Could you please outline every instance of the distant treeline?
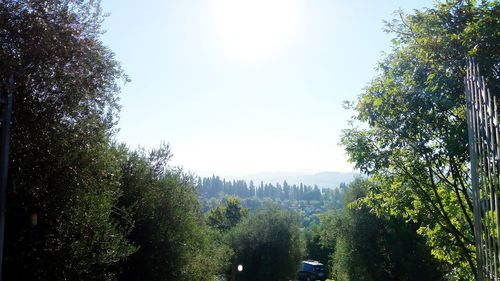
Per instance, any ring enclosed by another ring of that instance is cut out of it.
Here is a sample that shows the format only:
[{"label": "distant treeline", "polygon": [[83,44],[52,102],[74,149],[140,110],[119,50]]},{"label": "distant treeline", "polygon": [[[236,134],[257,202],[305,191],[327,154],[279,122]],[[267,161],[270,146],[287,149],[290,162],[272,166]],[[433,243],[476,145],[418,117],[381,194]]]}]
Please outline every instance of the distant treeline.
[{"label": "distant treeline", "polygon": [[[231,195],[238,196],[242,198],[248,198],[252,197],[277,199],[284,200],[301,200],[310,201],[314,200],[319,201],[323,201],[325,196],[329,196],[331,193],[340,192],[336,189],[321,189],[316,185],[313,186],[301,184],[297,185],[295,184],[291,185],[286,182],[273,184],[261,182],[257,185],[253,181],[247,182],[244,180],[230,180],[222,179],[218,176],[214,175],[211,177],[198,178],[197,186],[201,196],[205,198],[220,198],[226,195]],[[339,189],[345,190],[348,186],[344,183],[340,183]]]}]

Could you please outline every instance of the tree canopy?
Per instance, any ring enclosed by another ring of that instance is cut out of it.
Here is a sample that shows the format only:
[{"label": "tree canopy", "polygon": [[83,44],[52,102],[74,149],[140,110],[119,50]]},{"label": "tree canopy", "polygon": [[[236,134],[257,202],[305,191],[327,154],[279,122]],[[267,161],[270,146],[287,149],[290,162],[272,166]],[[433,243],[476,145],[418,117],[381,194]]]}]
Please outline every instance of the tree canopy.
[{"label": "tree canopy", "polygon": [[457,270],[452,274],[458,279],[472,279],[476,271],[472,222],[472,206],[469,173],[464,88],[463,80],[466,56],[474,56],[480,64],[482,73],[487,77],[487,82],[493,93],[500,94],[500,53],[498,49],[500,41],[499,1],[461,1],[455,0],[437,4],[434,8],[420,10],[408,15],[399,12],[399,18],[387,23],[387,31],[393,34],[392,49],[378,65],[379,73],[370,83],[352,107],[356,112],[352,127],[344,131],[342,141],[351,160],[357,168],[368,174],[376,184],[369,191],[367,202],[379,212],[398,216],[418,222],[421,226],[418,231],[426,238],[435,257],[446,262]]},{"label": "tree canopy", "polygon": [[221,231],[225,231],[229,230],[237,225],[240,221],[248,216],[248,210],[242,207],[240,199],[238,197],[230,196],[225,197],[223,202],[221,202],[214,208],[209,210],[208,215],[208,225],[217,229]]},{"label": "tree canopy", "polygon": [[[232,270],[232,276],[237,275],[237,280],[260,280],[264,281],[287,280],[295,278],[297,273],[299,264],[304,252],[304,245],[300,233],[298,216],[294,213],[279,209],[274,206],[270,206],[250,216],[235,227],[231,232],[229,238],[229,242],[234,252]],[[237,265],[243,265],[243,272],[236,272]]]},{"label": "tree canopy", "polygon": [[346,196],[345,207],[342,211],[334,210],[321,215],[321,223],[319,227],[320,243],[323,249],[332,249],[329,263],[331,279],[340,281],[363,280],[443,280],[443,275],[437,262],[430,254],[430,249],[426,246],[423,238],[416,234],[417,224],[409,223],[400,218],[391,218],[387,216],[377,216],[363,201],[371,184],[368,180],[359,178],[350,184]]},{"label": "tree canopy", "polygon": [[223,272],[228,263],[230,249],[217,239],[217,234],[209,228],[201,211],[192,177],[175,168],[167,166],[172,155],[168,146],[163,146],[149,153],[141,152],[130,153],[123,165],[122,187],[123,191],[119,206],[130,214],[130,220],[134,222],[134,226],[130,234],[129,239],[133,244],[139,246],[137,252],[122,263],[122,273],[119,280],[212,280],[216,274]]},{"label": "tree canopy", "polygon": [[[99,39],[102,15],[97,1],[15,1],[5,0],[0,6],[0,82],[12,76],[15,80],[11,140],[11,147],[8,192],[8,213],[6,231],[5,274],[7,279],[48,280],[86,279],[91,280],[113,277],[116,262],[134,253],[134,247],[125,238],[128,230],[120,227],[117,219],[112,212],[120,193],[119,177],[120,164],[114,160],[120,158],[120,152],[111,145],[111,138],[118,108],[117,102],[118,82],[124,76],[112,52],[103,45]],[[28,223],[28,216],[37,214],[38,224],[34,227]]]}]

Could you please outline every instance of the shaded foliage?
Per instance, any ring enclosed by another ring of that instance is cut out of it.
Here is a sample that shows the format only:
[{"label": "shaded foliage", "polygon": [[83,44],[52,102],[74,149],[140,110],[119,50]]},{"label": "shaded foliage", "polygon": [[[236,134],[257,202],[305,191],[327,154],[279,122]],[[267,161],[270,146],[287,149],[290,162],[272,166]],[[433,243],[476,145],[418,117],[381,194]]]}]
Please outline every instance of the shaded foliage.
[{"label": "shaded foliage", "polygon": [[369,181],[358,179],[351,184],[346,196],[346,207],[342,212],[334,211],[324,214],[321,218],[320,238],[322,247],[332,249],[329,264],[331,278],[338,281],[361,280],[443,280],[443,274],[438,263],[431,255],[429,249],[426,245],[424,239],[416,234],[417,225],[396,218],[378,217],[366,206],[359,200],[365,197]]},{"label": "shaded foliage", "polygon": [[[14,1],[4,0],[0,6],[0,82],[11,76],[15,79],[8,195],[5,264],[5,279],[28,280],[111,280],[115,275],[117,262],[133,253],[135,248],[125,239],[129,229],[120,226],[112,211],[121,193],[119,178],[121,152],[116,150],[110,141],[118,108],[116,95],[118,90],[117,79],[123,78],[122,72],[110,51],[99,41],[101,16],[98,1]],[[37,225],[30,225],[27,217],[37,215]]]},{"label": "shaded foliage", "polygon": [[[244,220],[234,228],[229,235],[229,242],[234,252],[232,263],[231,274],[239,280],[260,280],[264,281],[287,280],[295,278],[301,258],[303,257],[304,245],[300,235],[299,223],[297,215],[271,206],[261,210]],[[243,267],[243,272],[237,272],[236,267],[241,264]]]},{"label": "shaded foliage", "polygon": [[130,235],[130,240],[139,247],[137,252],[123,263],[123,272],[119,280],[212,280],[216,274],[222,272],[229,257],[230,250],[221,243],[216,233],[209,228],[201,211],[192,177],[185,175],[181,171],[168,167],[168,162],[171,156],[168,146],[164,146],[157,150],[153,150],[148,155],[144,152],[138,152],[130,154],[123,167],[123,176],[122,180],[123,194],[119,204],[130,213],[135,226]]},{"label": "shaded foliage", "polygon": [[[327,265],[330,259],[330,255],[334,252],[334,248],[332,244],[323,244],[321,240],[321,225],[317,224],[313,224],[310,228],[304,230],[304,235],[306,250],[306,256],[308,260],[315,260],[321,262],[323,265]],[[328,272],[325,273],[328,274]]]}]

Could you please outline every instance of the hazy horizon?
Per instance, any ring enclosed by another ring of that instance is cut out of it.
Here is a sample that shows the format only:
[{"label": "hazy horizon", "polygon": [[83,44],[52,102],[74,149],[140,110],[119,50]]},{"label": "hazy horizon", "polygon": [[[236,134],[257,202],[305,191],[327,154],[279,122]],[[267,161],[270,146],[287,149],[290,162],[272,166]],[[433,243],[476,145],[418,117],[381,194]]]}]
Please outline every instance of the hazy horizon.
[{"label": "hazy horizon", "polygon": [[333,171],[313,172],[292,172],[288,171],[284,172],[272,172],[268,171],[264,172],[249,174],[234,174],[230,173],[226,174],[225,173],[217,174],[198,174],[196,175],[202,178],[210,178],[213,176],[217,176],[222,180],[232,181],[235,180],[244,180],[248,183],[252,180],[257,186],[261,181],[265,184],[277,184],[275,183],[283,184],[284,181],[291,185],[297,184],[295,185],[304,184],[310,186],[316,185],[321,188],[337,188],[342,182],[347,184],[354,180],[356,176],[361,175],[356,172],[337,172]]}]

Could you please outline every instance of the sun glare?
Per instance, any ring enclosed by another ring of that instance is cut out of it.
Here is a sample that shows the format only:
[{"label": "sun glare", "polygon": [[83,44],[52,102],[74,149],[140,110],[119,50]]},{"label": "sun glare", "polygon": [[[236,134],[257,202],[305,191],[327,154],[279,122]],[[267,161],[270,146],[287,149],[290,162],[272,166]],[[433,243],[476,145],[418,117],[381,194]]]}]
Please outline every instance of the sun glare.
[{"label": "sun glare", "polygon": [[214,23],[215,31],[225,50],[236,56],[246,59],[255,59],[280,50],[288,43],[296,32],[299,21],[299,10],[297,0],[214,0],[213,10]]}]

